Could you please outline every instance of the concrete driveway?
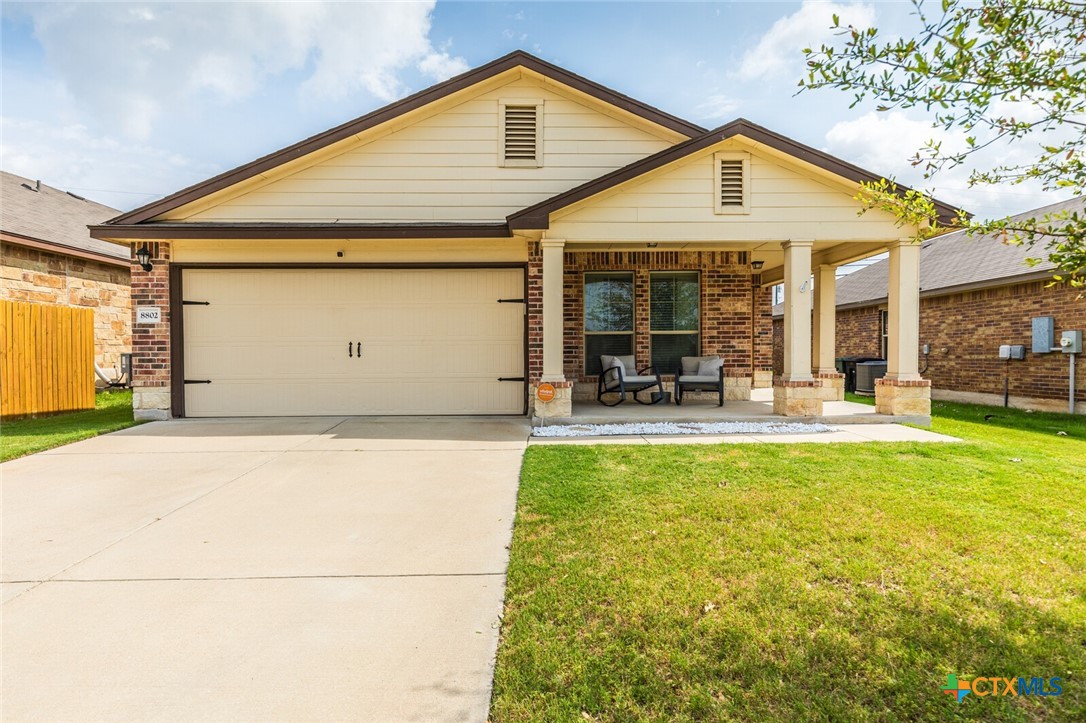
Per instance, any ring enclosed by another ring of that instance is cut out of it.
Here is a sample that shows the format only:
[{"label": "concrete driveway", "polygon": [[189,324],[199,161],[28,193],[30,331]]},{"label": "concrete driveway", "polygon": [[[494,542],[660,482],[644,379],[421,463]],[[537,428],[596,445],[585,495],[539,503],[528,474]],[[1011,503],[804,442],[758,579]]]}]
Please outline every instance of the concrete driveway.
[{"label": "concrete driveway", "polygon": [[199,720],[486,720],[519,470],[529,428],[524,420],[472,418],[302,418],[158,422],[2,464],[2,582],[3,720],[79,720],[152,719]]}]

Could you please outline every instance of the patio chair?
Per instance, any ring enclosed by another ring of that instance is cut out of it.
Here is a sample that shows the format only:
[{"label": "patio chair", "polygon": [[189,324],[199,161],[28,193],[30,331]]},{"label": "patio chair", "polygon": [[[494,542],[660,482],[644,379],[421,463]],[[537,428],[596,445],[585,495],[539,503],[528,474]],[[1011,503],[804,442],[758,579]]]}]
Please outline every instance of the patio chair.
[{"label": "patio chair", "polygon": [[[648,405],[658,403],[664,399],[662,381],[659,372],[650,366],[636,371],[636,375],[629,375],[627,370],[637,370],[634,355],[623,356],[601,355],[602,372],[598,378],[597,401],[607,406],[616,406],[626,401],[628,392],[637,403]],[[651,392],[648,402],[639,398],[637,394],[654,388],[656,392]],[[617,401],[610,403],[604,400],[604,394],[618,394]]]},{"label": "patio chair", "polygon": [[694,357],[681,357],[675,376],[675,400],[677,405],[682,405],[684,392],[689,391],[716,391],[718,396],[718,406],[724,406],[724,385],[723,360],[717,355]]}]

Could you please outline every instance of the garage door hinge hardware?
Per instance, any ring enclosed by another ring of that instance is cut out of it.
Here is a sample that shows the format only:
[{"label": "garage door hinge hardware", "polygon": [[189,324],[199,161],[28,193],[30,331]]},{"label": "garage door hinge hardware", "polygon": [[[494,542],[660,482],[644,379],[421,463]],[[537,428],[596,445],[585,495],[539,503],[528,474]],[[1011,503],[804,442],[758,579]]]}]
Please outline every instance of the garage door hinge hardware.
[{"label": "garage door hinge hardware", "polygon": [[517,382],[521,382],[525,381],[525,377],[499,377],[498,380],[500,382],[510,381]]},{"label": "garage door hinge hardware", "polygon": [[187,379],[183,380],[183,384],[210,384],[213,382],[210,380],[194,380]]},{"label": "garage door hinge hardware", "polygon": [[210,305],[210,302],[206,301],[195,301],[183,300],[182,303],[184,305]]},{"label": "garage door hinge hardware", "polygon": [[521,298],[510,298],[506,299],[498,299],[496,303],[518,303],[522,304],[525,303],[525,299]]}]

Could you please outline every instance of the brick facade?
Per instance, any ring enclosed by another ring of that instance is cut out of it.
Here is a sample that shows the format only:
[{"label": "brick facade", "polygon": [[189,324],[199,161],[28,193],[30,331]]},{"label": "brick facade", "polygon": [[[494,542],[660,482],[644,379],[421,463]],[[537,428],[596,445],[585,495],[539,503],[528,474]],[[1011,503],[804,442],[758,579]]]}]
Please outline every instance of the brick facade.
[{"label": "brick facade", "polygon": [[142,306],[155,306],[161,309],[161,319],[159,324],[133,324],[132,336],[134,407],[138,418],[164,418],[170,406],[169,401],[171,367],[170,360],[170,331],[169,264],[171,250],[169,242],[148,242],[153,268],[147,273],[135,262],[133,253],[131,284],[133,319],[138,308]]},{"label": "brick facade", "polygon": [[725,377],[751,377],[754,370],[770,370],[772,337],[770,291],[752,285],[752,276],[745,253],[712,251],[698,252],[567,252],[564,256],[564,367],[567,379],[583,382],[594,382],[596,377],[585,374],[583,323],[584,273],[599,271],[624,271],[633,273],[635,298],[634,347],[638,364],[649,365],[651,358],[651,342],[649,302],[649,280],[651,271],[696,271],[700,273],[701,315],[700,344],[702,354],[719,354],[724,360]]},{"label": "brick facade", "polygon": [[[1075,290],[1059,287],[1046,288],[1046,282],[1038,281],[941,296],[923,297],[920,302],[920,345],[931,344],[931,355],[919,359],[922,374],[936,391],[996,395],[1003,395],[1004,373],[1009,370],[1009,392],[1012,397],[1045,400],[1065,400],[1068,395],[1069,359],[1062,353],[1035,354],[1031,352],[1031,319],[1036,316],[1053,316],[1057,332],[1067,329],[1086,330],[1086,301]],[[881,356],[880,307],[872,306],[838,311],[836,321],[837,347],[835,356]],[[1020,344],[1026,346],[1026,360],[1007,363],[998,359],[998,347],[1002,344]],[[774,368],[779,374],[783,361],[783,319],[774,319]],[[1086,365],[1079,359],[1077,368],[1076,400],[1086,402]]]},{"label": "brick facade", "polygon": [[0,247],[0,299],[36,303],[45,305],[85,307],[94,309],[95,343],[95,360],[103,369],[119,371],[121,354],[131,350],[131,311],[128,268],[4,242]]}]

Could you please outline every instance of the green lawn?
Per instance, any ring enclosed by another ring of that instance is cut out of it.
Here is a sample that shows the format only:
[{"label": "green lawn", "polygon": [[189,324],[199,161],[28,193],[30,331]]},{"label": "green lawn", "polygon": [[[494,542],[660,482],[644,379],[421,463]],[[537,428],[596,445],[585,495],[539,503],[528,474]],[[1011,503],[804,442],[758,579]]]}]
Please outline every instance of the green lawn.
[{"label": "green lawn", "polygon": [[0,461],[5,461],[131,426],[137,423],[133,420],[131,391],[110,391],[98,393],[94,410],[66,413],[4,422],[0,423]]},{"label": "green lawn", "polygon": [[[958,444],[631,446],[538,446],[529,448],[523,469],[492,711],[492,720],[1086,720],[1086,419],[935,402],[933,429],[966,440]],[[967,697],[961,704],[940,692],[950,672],[964,679],[982,676],[1062,678],[1060,697]]]}]

